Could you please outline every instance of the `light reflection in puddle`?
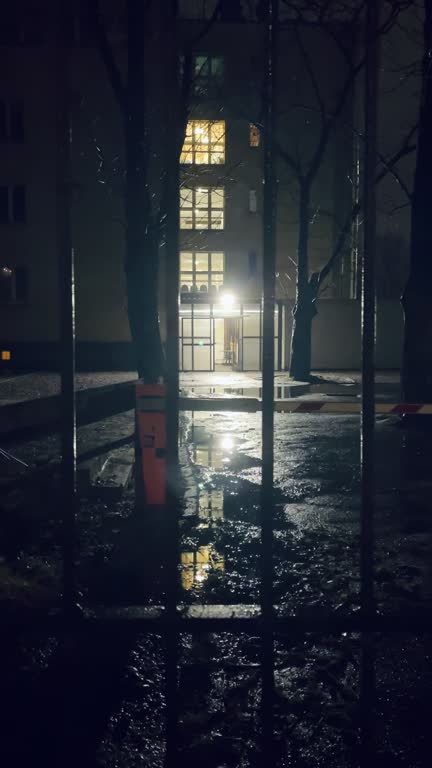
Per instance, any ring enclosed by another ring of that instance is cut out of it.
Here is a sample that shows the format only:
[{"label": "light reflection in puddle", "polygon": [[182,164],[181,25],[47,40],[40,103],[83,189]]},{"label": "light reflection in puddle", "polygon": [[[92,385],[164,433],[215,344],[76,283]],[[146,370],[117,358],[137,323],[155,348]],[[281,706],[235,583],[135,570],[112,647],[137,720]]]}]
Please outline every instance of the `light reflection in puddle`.
[{"label": "light reflection in puddle", "polygon": [[[181,582],[184,590],[190,590],[202,587],[212,571],[223,571],[225,566],[224,556],[215,550],[213,544],[194,547],[189,547],[181,552]],[[205,530],[211,530],[212,526],[221,522],[224,517],[224,489],[201,488],[198,497],[198,512],[199,522],[196,528],[206,535]]]},{"label": "light reflection in puddle", "polygon": [[[214,386],[210,387],[203,385],[187,388],[188,396],[198,395],[203,396],[207,395],[221,397],[227,396],[238,397],[262,398],[262,387],[238,387]],[[293,398],[313,392],[322,392],[324,387],[329,388],[328,384],[310,385],[306,384],[298,385],[280,385],[274,387],[274,397],[276,400]]]},{"label": "light reflection in puddle", "polygon": [[182,551],[181,556],[181,581],[184,591],[203,586],[212,571],[223,571],[225,564],[223,555],[219,554],[211,546],[201,546],[193,550]]},{"label": "light reflection in puddle", "polygon": [[200,466],[217,470],[221,470],[227,467],[231,462],[232,457],[235,452],[235,439],[229,434],[218,436],[210,436],[198,428],[192,426],[193,461]]},{"label": "light reflection in puddle", "polygon": [[205,489],[200,490],[198,503],[199,505],[198,512],[200,520],[204,521],[209,524],[213,522],[222,520],[224,515],[224,493],[223,489]]}]

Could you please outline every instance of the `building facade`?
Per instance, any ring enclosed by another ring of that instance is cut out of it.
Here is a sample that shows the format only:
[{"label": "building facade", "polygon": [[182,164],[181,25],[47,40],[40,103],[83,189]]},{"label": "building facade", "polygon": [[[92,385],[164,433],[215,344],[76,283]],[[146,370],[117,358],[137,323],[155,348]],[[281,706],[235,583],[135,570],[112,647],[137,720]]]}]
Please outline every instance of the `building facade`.
[{"label": "building facade", "polygon": [[[182,370],[260,370],[262,347],[262,196],[263,175],[262,102],[264,38],[262,26],[253,20],[219,20],[204,31],[201,18],[184,18],[179,34],[186,47],[191,40],[198,40],[193,49],[193,77],[186,134],[180,160],[180,360]],[[32,15],[21,14],[18,26],[11,23],[0,42],[0,342],[3,368],[55,368],[58,360],[59,317],[56,237],[55,21],[46,2],[45,23],[31,24]],[[82,369],[133,368],[123,268],[125,235],[123,205],[124,150],[120,115],[86,16],[76,13],[71,22],[70,56],[73,135],[73,235],[76,263],[77,366]],[[280,370],[289,362],[288,316],[295,293],[299,200],[295,174],[286,157],[295,158],[306,167],[319,136],[319,120],[311,106],[315,98],[298,43],[298,32],[290,24],[281,27],[277,103],[278,118],[277,297],[275,312],[275,361]],[[328,142],[313,185],[310,213],[309,266],[311,273],[324,265],[332,252],[343,219],[352,204],[353,140],[346,126],[353,107],[351,94]],[[335,100],[344,80],[339,57],[316,29],[301,32],[309,59],[319,76],[322,99]],[[323,297],[355,300],[351,240],[342,254]],[[125,58],[125,40],[117,15],[111,25],[120,62]]]}]

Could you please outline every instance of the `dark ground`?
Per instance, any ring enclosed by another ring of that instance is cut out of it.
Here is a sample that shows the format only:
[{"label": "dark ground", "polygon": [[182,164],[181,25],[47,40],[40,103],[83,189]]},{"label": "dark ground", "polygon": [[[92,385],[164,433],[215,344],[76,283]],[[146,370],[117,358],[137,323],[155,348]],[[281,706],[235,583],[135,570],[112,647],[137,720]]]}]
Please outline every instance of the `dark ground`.
[{"label": "dark ground", "polygon": [[[7,630],[7,617],[51,610],[59,605],[60,577],[61,505],[50,475],[43,472],[30,482],[19,481],[20,492],[0,508],[1,602],[3,610],[1,766],[105,766],[109,767],[162,766],[164,746],[164,643],[161,637],[120,630],[80,631],[57,637],[26,631],[17,638]],[[357,612],[359,604],[359,417],[297,414],[275,416],[275,528],[274,543],[275,600],[283,612]],[[181,583],[184,603],[252,603],[258,600],[259,546],[260,416],[226,414],[186,414],[182,455],[190,470],[182,518]],[[358,634],[320,635],[308,633],[300,637],[277,636],[275,645],[276,713],[277,766],[352,768],[359,764],[359,683],[362,641]],[[180,671],[180,764],[212,768],[257,766],[259,741],[260,641],[255,635],[209,634],[183,635]],[[432,594],[430,432],[428,427],[401,428],[393,421],[379,420],[376,431],[376,526],[375,588],[380,613],[430,612]],[[131,495],[114,504],[97,498],[82,499],[79,516],[80,542],[78,573],[84,606],[158,603],[163,596],[164,527],[161,517],[135,514]],[[429,700],[432,679],[431,637],[400,633],[373,637],[377,679],[375,711],[377,766],[417,768],[430,765]],[[30,463],[43,455],[42,466],[59,452],[55,436],[7,445],[7,449]],[[81,448],[85,451],[86,437],[81,433]]]}]

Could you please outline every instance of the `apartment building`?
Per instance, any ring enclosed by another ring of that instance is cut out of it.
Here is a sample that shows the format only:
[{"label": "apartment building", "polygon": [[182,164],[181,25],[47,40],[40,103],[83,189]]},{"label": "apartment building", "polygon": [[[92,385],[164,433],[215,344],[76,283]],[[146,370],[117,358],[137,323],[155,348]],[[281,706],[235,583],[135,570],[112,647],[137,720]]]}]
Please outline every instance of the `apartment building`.
[{"label": "apartment building", "polygon": [[[182,370],[260,370],[262,348],[262,194],[263,172],[262,102],[264,39],[262,25],[249,20],[218,20],[201,36],[202,18],[186,13],[179,32],[182,40],[200,39],[194,50],[189,120],[180,160],[180,362]],[[58,283],[55,227],[56,193],[55,76],[53,44],[54,26],[48,15],[36,28],[24,14],[24,25],[4,32],[0,45],[0,343],[3,368],[48,368],[57,365],[59,328]],[[71,58],[74,192],[72,210],[76,271],[77,366],[86,369],[134,368],[128,325],[123,262],[125,237],[122,194],[123,154],[121,119],[98,51],[84,18],[78,13],[71,29]],[[284,153],[305,162],[317,139],[320,121],[308,105],[313,97],[292,26],[281,27],[278,90],[278,155],[277,264],[275,322],[275,358],[278,369],[287,366],[289,346],[287,319],[295,292],[298,227],[298,191],[290,164],[283,159]],[[310,214],[309,264],[312,272],[326,262],[339,232],[340,224],[352,202],[353,141],[346,124],[352,109],[352,96],[347,99],[342,118],[329,140],[314,183]],[[339,59],[315,30],[302,31],[305,46],[320,78],[323,97],[333,98],[343,79]],[[354,299],[352,251],[348,244],[328,285],[326,296]],[[124,37],[118,33],[118,45],[124,49]]]}]

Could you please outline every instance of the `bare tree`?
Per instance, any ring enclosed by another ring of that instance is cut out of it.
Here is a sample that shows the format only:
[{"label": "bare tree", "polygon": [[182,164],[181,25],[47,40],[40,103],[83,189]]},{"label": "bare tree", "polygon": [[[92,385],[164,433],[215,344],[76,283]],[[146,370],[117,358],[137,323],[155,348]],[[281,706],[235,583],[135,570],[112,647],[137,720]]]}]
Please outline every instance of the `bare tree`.
[{"label": "bare tree", "polygon": [[173,211],[172,194],[179,195],[179,190],[173,190],[171,180],[177,173],[170,172],[174,155],[171,149],[175,146],[175,155],[178,163],[185,137],[193,79],[193,52],[215,21],[226,20],[229,3],[218,0],[207,20],[203,22],[195,37],[183,44],[182,66],[178,68],[180,98],[173,103],[171,97],[177,90],[172,80],[174,70],[169,53],[173,47],[173,36],[178,34],[177,0],[125,0],[127,27],[127,65],[122,67],[121,60],[109,36],[100,0],[91,0],[91,13],[102,60],[122,117],[125,161],[125,183],[124,200],[126,227],[125,268],[130,331],[135,351],[138,375],[146,382],[153,383],[164,376],[165,364],[160,330],[158,301],[160,249],[165,243],[168,223],[168,210]]},{"label": "bare tree", "polygon": [[[311,222],[317,210],[326,215],[325,206],[317,206],[314,202],[315,189],[330,147],[341,127],[362,139],[362,135],[354,126],[354,119],[350,112],[355,86],[364,69],[365,52],[356,42],[365,5],[363,0],[343,2],[339,0],[320,0],[306,3],[301,0],[283,0],[293,27],[293,35],[302,69],[307,77],[310,95],[309,101],[295,105],[296,112],[303,116],[303,124],[312,123],[315,128],[312,141],[306,149],[300,143],[300,149],[294,145],[291,136],[280,136],[279,155],[295,182],[298,219],[296,280],[296,298],[293,313],[294,320],[292,336],[290,372],[293,377],[305,381],[310,377],[312,321],[317,312],[316,301],[326,281],[341,255],[351,232],[353,222],[361,211],[362,201],[354,198],[348,206],[343,221],[337,216],[339,233],[326,263],[317,271],[310,271],[310,246]],[[335,56],[339,57],[342,75],[332,93],[324,88],[319,75],[324,63],[311,52],[310,29],[317,31],[323,40],[331,44]],[[397,178],[397,162],[415,149],[415,127],[403,140],[400,148],[391,156],[377,157],[377,182],[392,172]],[[379,30],[380,35],[386,35],[395,23],[399,14],[409,3],[390,0],[385,3]]]}]

